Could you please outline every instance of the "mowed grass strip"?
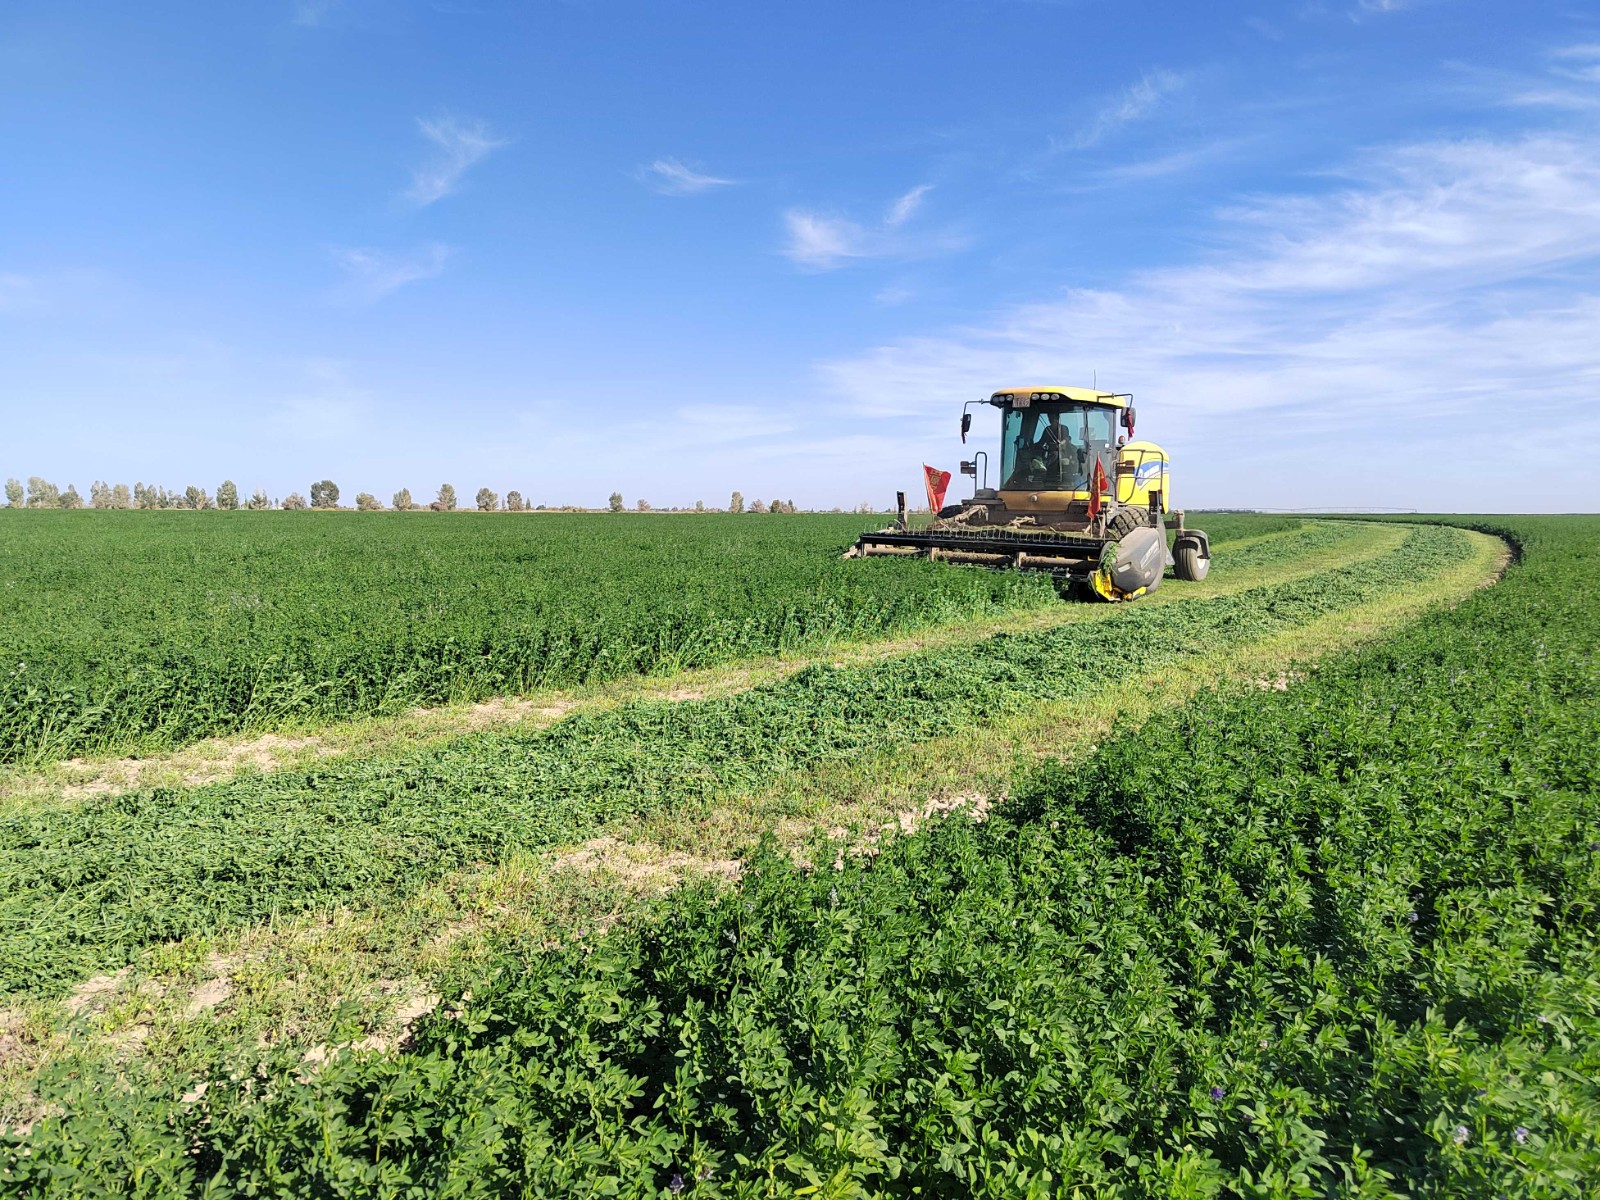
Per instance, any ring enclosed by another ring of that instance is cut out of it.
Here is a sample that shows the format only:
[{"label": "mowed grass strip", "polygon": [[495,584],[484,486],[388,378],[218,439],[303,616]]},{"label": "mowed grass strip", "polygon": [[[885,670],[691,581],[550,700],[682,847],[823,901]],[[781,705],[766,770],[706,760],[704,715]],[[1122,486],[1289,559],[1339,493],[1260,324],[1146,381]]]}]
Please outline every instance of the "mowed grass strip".
[{"label": "mowed grass strip", "polygon": [[1203,689],[1239,684],[1264,692],[1280,692],[1305,677],[1318,660],[1363,646],[1433,609],[1456,604],[1501,576],[1511,555],[1503,540],[1478,532],[1462,531],[1473,543],[1473,554],[1452,567],[1260,638],[1158,664],[1152,671],[1127,675],[1061,698],[1048,699],[1001,718],[949,729],[941,735],[909,746],[895,745],[785,776],[734,804],[710,806],[691,815],[669,811],[642,819],[627,832],[628,840],[712,859],[743,852],[770,829],[794,836],[819,828],[832,831],[841,853],[856,852],[862,840],[902,825],[902,817],[933,806],[950,810],[1002,803],[1020,766],[1046,758],[1069,763],[1083,758],[1117,727],[1128,728],[1181,704]]},{"label": "mowed grass strip", "polygon": [[341,763],[326,770],[246,778],[198,789],[137,791],[89,805],[17,812],[0,821],[0,987],[12,992],[57,993],[77,979],[130,962],[147,945],[324,905],[402,898],[450,869],[593,835],[611,823],[755,791],[780,776],[939,736],[954,726],[978,725],[1199,654],[1265,637],[1384,593],[1400,580],[1443,571],[1471,556],[1472,546],[1458,530],[1416,526],[1395,551],[1308,579],[1180,605],[1126,605],[1103,621],[988,639],[858,667],[810,667],[780,682],[715,700],[626,704],[604,712],[574,715],[541,732],[480,734],[394,761]]},{"label": "mowed grass strip", "polygon": [[[1006,632],[1021,632],[1110,617],[1111,611],[1101,604],[1057,604],[950,618],[911,632],[888,636],[831,639],[795,647],[776,655],[674,672],[664,677],[631,677],[431,708],[415,708],[399,715],[324,721],[303,719],[284,725],[279,732],[209,739],[178,750],[115,758],[81,757],[29,768],[0,768],[0,807],[119,794],[137,787],[189,787],[221,781],[245,772],[320,767],[332,756],[392,756],[479,730],[514,727],[524,730],[546,727],[576,708],[592,711],[631,701],[714,697],[776,681],[812,663],[859,664]],[[1143,599],[1142,604],[1163,604],[1224,595],[1246,588],[1303,577],[1352,562],[1397,545],[1403,533],[1380,526],[1322,521],[1287,527],[1232,516],[1221,524],[1211,576],[1201,584],[1172,584]]]},{"label": "mowed grass strip", "polygon": [[[444,516],[386,513],[61,512],[4,509],[0,522],[0,764],[34,765],[71,756],[171,749],[209,736],[366,715],[717,664],[850,638],[876,636],[1055,603],[1049,579],[1017,573],[943,571],[932,563],[841,562],[838,554],[883,516],[559,515]],[[1214,521],[1216,534],[1294,527],[1296,518],[1227,515]]]}]

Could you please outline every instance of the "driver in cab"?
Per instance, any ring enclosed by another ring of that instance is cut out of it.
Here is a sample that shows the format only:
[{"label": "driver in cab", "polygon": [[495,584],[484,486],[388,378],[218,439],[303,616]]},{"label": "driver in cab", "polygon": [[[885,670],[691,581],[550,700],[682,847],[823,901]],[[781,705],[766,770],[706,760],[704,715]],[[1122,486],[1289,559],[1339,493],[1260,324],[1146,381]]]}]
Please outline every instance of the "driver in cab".
[{"label": "driver in cab", "polygon": [[1087,452],[1071,435],[1070,426],[1065,427],[1052,419],[1052,414],[1042,411],[1035,413],[1027,453],[1022,456],[1029,479],[1038,484],[1075,487],[1077,479],[1083,475]]}]

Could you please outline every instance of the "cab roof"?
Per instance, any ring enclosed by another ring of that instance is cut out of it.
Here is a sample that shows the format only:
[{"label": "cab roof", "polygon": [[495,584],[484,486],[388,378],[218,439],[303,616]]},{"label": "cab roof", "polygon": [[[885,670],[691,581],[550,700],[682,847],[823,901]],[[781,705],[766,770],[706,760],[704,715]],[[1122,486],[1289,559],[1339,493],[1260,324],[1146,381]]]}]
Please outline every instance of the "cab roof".
[{"label": "cab roof", "polygon": [[996,391],[990,396],[989,403],[997,405],[1012,403],[1022,406],[1030,406],[1034,403],[1068,401],[1101,405],[1118,408],[1126,408],[1131,401],[1131,395],[1100,392],[1092,389],[1057,385],[1031,385],[1005,388]]}]

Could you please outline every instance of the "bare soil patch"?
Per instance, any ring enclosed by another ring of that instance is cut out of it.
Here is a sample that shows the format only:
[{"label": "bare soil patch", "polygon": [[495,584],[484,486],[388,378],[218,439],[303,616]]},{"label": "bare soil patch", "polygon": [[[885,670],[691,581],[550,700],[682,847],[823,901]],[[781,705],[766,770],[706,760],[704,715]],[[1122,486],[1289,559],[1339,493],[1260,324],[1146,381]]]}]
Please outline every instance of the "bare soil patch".
[{"label": "bare soil patch", "polygon": [[666,850],[647,842],[627,843],[609,835],[590,840],[578,849],[553,854],[548,858],[552,867],[572,869],[584,873],[604,870],[630,884],[652,887],[664,894],[690,875],[710,875],[733,883],[743,874],[743,864],[737,859],[707,858],[679,851]]},{"label": "bare soil patch", "polygon": [[128,973],[126,968],[118,972],[94,976],[79,984],[67,997],[63,1003],[70,1014],[76,1016],[102,1008],[126,980]]}]

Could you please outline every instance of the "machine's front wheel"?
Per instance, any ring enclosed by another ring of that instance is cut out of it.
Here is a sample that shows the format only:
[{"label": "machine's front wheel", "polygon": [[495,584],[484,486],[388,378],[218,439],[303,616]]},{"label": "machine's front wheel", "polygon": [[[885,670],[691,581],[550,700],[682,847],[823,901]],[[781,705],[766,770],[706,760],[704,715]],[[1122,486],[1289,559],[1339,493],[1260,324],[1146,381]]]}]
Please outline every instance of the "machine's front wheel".
[{"label": "machine's front wheel", "polygon": [[1185,538],[1179,540],[1173,549],[1174,573],[1178,579],[1186,581],[1201,581],[1205,579],[1209,571],[1210,562],[1209,555],[1204,553],[1202,544],[1196,539]]},{"label": "machine's front wheel", "polygon": [[1108,520],[1108,529],[1113,537],[1119,539],[1125,537],[1138,529],[1146,526],[1148,522],[1143,511],[1129,506],[1121,506]]}]

